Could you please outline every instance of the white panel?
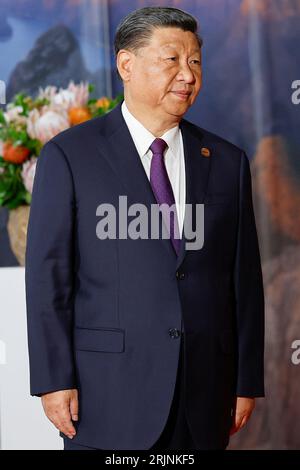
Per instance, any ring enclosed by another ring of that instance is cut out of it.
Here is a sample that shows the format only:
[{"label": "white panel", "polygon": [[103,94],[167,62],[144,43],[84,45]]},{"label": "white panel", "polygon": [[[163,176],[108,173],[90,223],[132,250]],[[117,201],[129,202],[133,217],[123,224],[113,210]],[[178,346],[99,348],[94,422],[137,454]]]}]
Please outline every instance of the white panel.
[{"label": "white panel", "polygon": [[0,275],[0,435],[1,449],[14,450],[62,449],[63,445],[57,430],[46,418],[39,398],[30,396],[29,387],[29,377],[26,322],[25,283],[24,279],[25,269],[20,267],[13,268],[0,268]]}]

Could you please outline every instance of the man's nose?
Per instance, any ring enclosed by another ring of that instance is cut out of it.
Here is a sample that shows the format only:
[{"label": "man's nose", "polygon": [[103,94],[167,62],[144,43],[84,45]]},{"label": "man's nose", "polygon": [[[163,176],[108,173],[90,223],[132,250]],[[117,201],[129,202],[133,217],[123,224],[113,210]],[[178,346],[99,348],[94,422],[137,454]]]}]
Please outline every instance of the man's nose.
[{"label": "man's nose", "polygon": [[183,80],[187,83],[194,83],[196,79],[196,78],[188,63],[185,62],[180,65],[180,70],[179,70],[177,78],[182,81]]}]

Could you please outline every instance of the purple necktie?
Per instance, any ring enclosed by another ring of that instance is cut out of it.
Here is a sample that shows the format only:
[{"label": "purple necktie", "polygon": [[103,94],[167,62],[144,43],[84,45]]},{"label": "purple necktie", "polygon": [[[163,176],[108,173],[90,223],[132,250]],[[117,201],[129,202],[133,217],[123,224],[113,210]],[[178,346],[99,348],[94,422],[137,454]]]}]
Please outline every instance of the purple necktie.
[{"label": "purple necktie", "polygon": [[[175,205],[175,200],[172,188],[165,165],[163,153],[167,146],[167,144],[162,138],[156,138],[151,145],[150,148],[153,153],[153,156],[151,161],[150,176],[150,183],[158,204],[162,204],[164,203],[170,206]],[[177,255],[179,254],[180,243],[180,239],[174,237],[176,227],[178,235],[179,234],[177,214],[176,211],[170,211],[170,227],[167,227],[174,248]],[[163,219],[167,222],[167,218]]]}]

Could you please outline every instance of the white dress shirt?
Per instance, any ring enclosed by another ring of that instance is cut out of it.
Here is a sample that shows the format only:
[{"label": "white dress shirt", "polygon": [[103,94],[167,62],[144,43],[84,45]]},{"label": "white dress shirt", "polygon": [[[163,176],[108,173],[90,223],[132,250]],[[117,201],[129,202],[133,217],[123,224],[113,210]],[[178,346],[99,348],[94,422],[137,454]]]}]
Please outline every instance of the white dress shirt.
[{"label": "white dress shirt", "polygon": [[[178,124],[164,133],[161,137],[169,145],[164,154],[165,164],[169,179],[173,190],[178,218],[179,230],[182,235],[185,205],[185,193],[186,189],[185,178],[185,168],[183,142],[181,132]],[[150,181],[150,172],[152,152],[149,148],[156,137],[137,120],[128,109],[124,100],[121,106],[122,114],[127,125],[148,178]]]}]

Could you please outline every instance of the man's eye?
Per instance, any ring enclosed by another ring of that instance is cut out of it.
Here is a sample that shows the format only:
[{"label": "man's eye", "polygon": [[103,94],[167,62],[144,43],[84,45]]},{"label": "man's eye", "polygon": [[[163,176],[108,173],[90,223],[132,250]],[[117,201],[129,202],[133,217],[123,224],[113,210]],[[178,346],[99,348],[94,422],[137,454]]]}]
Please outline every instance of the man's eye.
[{"label": "man's eye", "polygon": [[200,65],[201,65],[201,64],[200,60],[195,59],[190,62]]},{"label": "man's eye", "polygon": [[169,57],[168,60],[174,61],[178,58],[175,57]]}]

